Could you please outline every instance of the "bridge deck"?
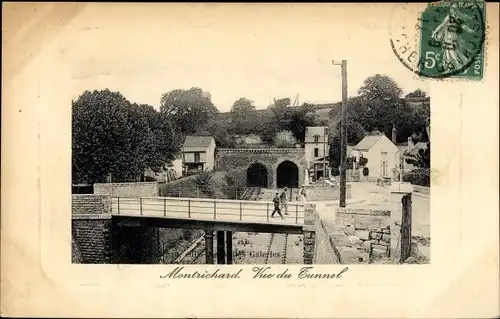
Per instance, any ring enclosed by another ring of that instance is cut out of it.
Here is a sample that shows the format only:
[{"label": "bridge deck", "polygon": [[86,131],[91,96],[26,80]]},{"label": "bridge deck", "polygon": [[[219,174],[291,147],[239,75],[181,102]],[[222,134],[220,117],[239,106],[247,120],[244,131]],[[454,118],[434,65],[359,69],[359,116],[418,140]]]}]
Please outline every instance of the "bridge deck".
[{"label": "bridge deck", "polygon": [[288,215],[284,215],[286,209],[282,208],[283,219],[276,213],[274,218],[270,218],[274,208],[273,202],[229,200],[190,198],[154,197],[128,198],[119,197],[112,198],[111,213],[114,216],[167,218],[172,219],[185,219],[228,223],[229,222],[260,224],[269,224],[302,226],[304,223],[304,215],[305,211],[303,203],[288,203]]}]

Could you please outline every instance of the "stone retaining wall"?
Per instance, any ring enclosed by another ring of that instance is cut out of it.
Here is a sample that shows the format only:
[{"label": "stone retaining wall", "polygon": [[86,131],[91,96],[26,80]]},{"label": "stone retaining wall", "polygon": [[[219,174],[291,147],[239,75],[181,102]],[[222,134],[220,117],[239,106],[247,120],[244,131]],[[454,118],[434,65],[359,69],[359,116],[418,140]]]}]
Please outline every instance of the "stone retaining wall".
[{"label": "stone retaining wall", "polygon": [[[339,200],[340,196],[340,189],[338,186],[332,187],[325,186],[323,187],[305,186],[308,201],[314,201],[335,200]],[[351,185],[346,185],[346,199],[351,199]]]},{"label": "stone retaining wall", "polygon": [[113,251],[112,238],[112,233],[111,218],[103,219],[72,219],[72,238],[75,244],[71,247],[76,250],[72,254],[78,254],[78,259],[72,261],[76,263],[108,263],[112,262]]},{"label": "stone retaining wall", "polygon": [[94,184],[94,194],[108,195],[112,197],[152,197],[159,196],[159,184],[156,182],[139,182],[135,183],[98,183]]},{"label": "stone retaining wall", "polygon": [[105,195],[95,195],[72,195],[72,215],[89,214],[109,214],[111,211],[111,200],[109,196]]},{"label": "stone retaining wall", "polygon": [[335,250],[339,252],[340,258],[340,262],[346,264],[360,264],[377,263],[383,259],[389,258],[391,253],[391,245],[397,237],[391,226],[391,212],[385,210],[337,208],[335,223],[333,230],[330,234]]},{"label": "stone retaining wall", "polygon": [[315,223],[317,218],[314,208],[314,206],[309,204],[305,206],[304,225],[304,230],[303,235],[304,239],[303,248],[303,252],[304,264],[313,264],[314,260],[315,250],[316,234]]},{"label": "stone retaining wall", "polygon": [[335,248],[333,241],[328,233],[328,231],[323,222],[317,213],[315,212],[315,227],[316,232],[315,239],[314,264],[339,264],[339,252]]}]

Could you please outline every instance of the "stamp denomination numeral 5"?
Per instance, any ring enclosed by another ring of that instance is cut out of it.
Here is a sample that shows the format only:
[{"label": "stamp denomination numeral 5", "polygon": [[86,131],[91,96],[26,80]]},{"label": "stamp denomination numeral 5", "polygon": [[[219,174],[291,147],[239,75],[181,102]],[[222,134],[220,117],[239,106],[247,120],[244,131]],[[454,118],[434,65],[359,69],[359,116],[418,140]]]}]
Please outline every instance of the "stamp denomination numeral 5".
[{"label": "stamp denomination numeral 5", "polygon": [[432,51],[427,51],[425,55],[425,60],[424,67],[427,68],[434,68],[439,60],[440,59],[440,55]]}]

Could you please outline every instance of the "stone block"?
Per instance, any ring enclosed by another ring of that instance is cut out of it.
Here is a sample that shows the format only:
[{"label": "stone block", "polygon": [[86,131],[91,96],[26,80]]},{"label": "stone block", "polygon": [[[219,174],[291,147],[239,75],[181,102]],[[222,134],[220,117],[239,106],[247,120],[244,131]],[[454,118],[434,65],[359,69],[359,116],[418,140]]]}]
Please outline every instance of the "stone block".
[{"label": "stone block", "polygon": [[380,239],[378,244],[384,246],[390,246],[390,243],[386,242],[382,240],[381,241]]},{"label": "stone block", "polygon": [[371,213],[371,215],[376,216],[385,216],[389,217],[391,215],[391,211],[383,210],[372,210]]},{"label": "stone block", "polygon": [[385,228],[381,231],[385,234],[390,234],[390,229],[386,228]]},{"label": "stone block", "polygon": [[386,250],[384,250],[376,248],[372,248],[372,252],[371,253],[374,258],[381,258],[385,257],[387,253]]},{"label": "stone block", "polygon": [[375,239],[371,239],[370,242],[373,244],[379,244],[379,241]]},{"label": "stone block", "polygon": [[355,221],[354,226],[356,231],[357,230],[365,230],[367,229],[367,225],[366,222],[360,221]]},{"label": "stone block", "polygon": [[346,264],[363,264],[368,263],[369,259],[369,254],[363,251],[364,250],[359,250],[355,248],[349,247],[343,247],[339,249],[340,254],[342,257],[343,262]]},{"label": "stone block", "polygon": [[314,244],[315,240],[314,238],[305,238],[304,241],[304,245],[310,245]]},{"label": "stone block", "polygon": [[372,236],[373,240],[374,239],[380,240],[382,238],[382,234],[380,233],[373,233]]},{"label": "stone block", "polygon": [[349,225],[345,227],[344,230],[346,234],[346,235],[351,236],[351,235],[355,235],[355,230],[354,226],[350,225]]},{"label": "stone block", "polygon": [[363,240],[368,240],[371,238],[369,238],[370,236],[369,231],[365,230],[357,230],[356,232],[356,236],[360,239]]},{"label": "stone block", "polygon": [[383,234],[382,237],[382,241],[387,242],[385,243],[390,243],[391,239],[391,236],[387,234]]},{"label": "stone block", "polygon": [[352,245],[356,245],[360,242],[360,238],[359,238],[356,236],[348,236],[348,238],[349,240]]},{"label": "stone block", "polygon": [[339,247],[342,246],[350,246],[352,245],[348,238],[348,237],[344,232],[340,232],[336,231],[338,232],[333,232],[330,236],[334,244]]},{"label": "stone block", "polygon": [[371,251],[371,247],[372,245],[370,241],[367,241],[363,242],[363,246],[366,253],[367,252],[369,253]]},{"label": "stone block", "polygon": [[385,252],[386,252],[388,248],[389,247],[378,244],[373,244],[372,247],[372,252],[375,249],[381,250]]}]

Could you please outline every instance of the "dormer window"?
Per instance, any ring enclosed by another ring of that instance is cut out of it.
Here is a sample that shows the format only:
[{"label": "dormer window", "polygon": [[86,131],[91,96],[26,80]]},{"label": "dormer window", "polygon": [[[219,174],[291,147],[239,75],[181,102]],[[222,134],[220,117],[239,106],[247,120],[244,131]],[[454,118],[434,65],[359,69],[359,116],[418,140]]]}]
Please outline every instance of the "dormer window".
[{"label": "dormer window", "polygon": [[319,142],[319,135],[315,134],[317,135],[312,136],[314,137],[314,142],[317,143]]}]

